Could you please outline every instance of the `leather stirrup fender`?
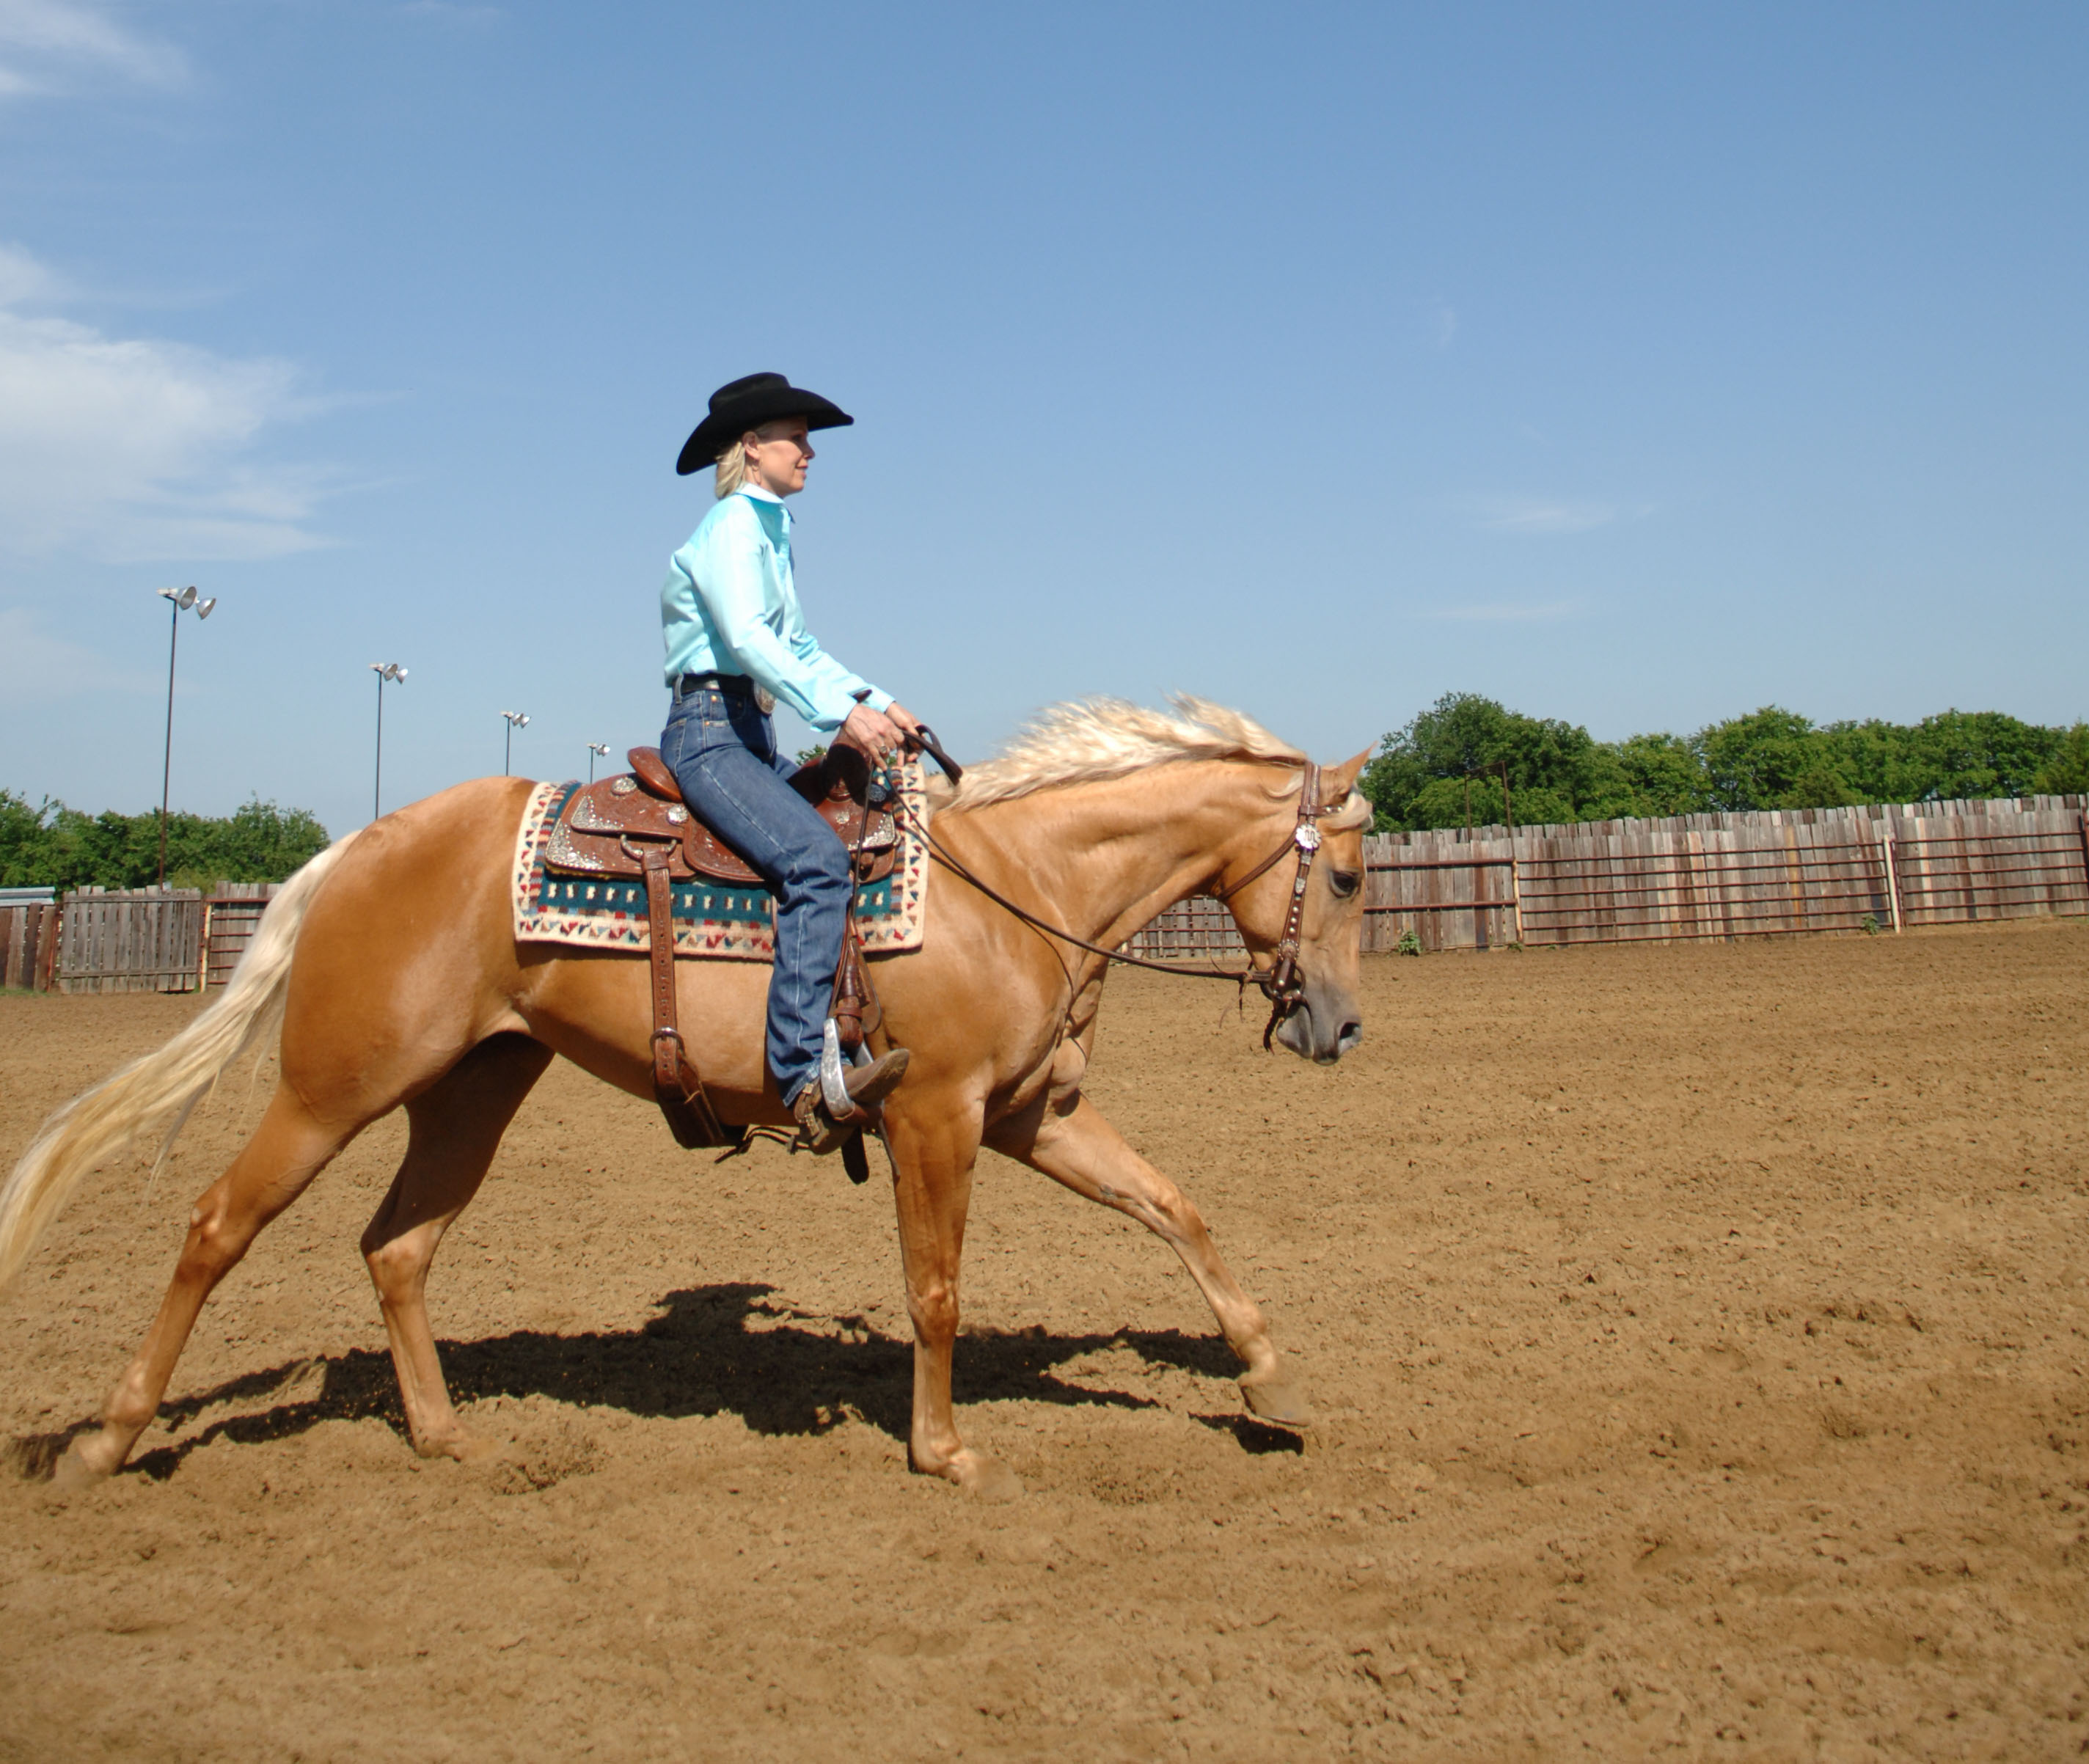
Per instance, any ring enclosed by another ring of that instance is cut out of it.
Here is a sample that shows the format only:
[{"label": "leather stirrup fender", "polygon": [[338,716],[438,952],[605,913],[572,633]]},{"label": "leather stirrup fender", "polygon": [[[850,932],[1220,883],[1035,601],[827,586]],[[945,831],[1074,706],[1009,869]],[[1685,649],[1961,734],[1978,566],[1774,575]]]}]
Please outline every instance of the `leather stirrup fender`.
[{"label": "leather stirrup fender", "polygon": [[649,842],[633,854],[641,863],[647,897],[653,1027],[651,1041],[654,1097],[678,1144],[688,1150],[736,1144],[745,1139],[744,1129],[727,1129],[712,1108],[693,1063],[688,1060],[679,1032],[669,860],[671,848],[663,843]]}]

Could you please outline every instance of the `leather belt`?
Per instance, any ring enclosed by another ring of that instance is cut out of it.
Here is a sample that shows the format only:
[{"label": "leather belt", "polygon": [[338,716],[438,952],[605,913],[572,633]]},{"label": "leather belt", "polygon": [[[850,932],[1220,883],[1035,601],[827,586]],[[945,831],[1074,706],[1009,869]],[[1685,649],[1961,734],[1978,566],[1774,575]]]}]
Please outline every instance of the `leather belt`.
[{"label": "leather belt", "polygon": [[712,673],[683,675],[674,693],[676,702],[701,690],[715,690],[725,697],[751,702],[764,717],[771,715],[777,702],[773,694],[747,676]]},{"label": "leather belt", "polygon": [[753,697],[756,690],[754,681],[748,676],[708,672],[701,674],[683,674],[675,691],[677,697],[686,696],[700,690],[716,690],[727,696]]}]

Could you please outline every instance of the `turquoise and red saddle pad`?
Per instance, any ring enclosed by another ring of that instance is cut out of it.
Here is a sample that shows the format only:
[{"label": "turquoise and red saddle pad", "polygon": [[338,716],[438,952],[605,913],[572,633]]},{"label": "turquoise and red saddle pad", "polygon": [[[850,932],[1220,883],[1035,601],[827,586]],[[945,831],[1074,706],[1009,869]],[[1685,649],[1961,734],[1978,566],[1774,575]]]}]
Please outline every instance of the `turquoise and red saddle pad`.
[{"label": "turquoise and red saddle pad", "polygon": [[[536,785],[519,828],[511,876],[514,934],[517,941],[642,953],[650,952],[650,938],[644,884],[640,880],[553,873],[546,869],[543,852],[562,806],[579,784],[567,781]],[[898,782],[908,814],[899,819],[899,848],[890,876],[858,890],[856,907],[863,950],[869,956],[919,948],[923,939],[928,861],[924,842],[912,824],[924,823],[928,813],[922,766],[915,760],[900,768]],[[676,956],[768,961],[774,960],[774,897],[766,888],[730,885],[700,877],[671,885]]]}]

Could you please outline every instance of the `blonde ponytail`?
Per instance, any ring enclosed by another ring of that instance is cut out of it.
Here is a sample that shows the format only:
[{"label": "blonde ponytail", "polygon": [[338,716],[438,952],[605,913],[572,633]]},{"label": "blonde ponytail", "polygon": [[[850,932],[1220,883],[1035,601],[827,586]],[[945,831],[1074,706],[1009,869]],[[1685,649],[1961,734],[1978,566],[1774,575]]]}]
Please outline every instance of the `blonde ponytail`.
[{"label": "blonde ponytail", "polygon": [[714,496],[721,500],[740,489],[746,480],[747,461],[744,440],[737,440],[718,457],[715,468]]}]

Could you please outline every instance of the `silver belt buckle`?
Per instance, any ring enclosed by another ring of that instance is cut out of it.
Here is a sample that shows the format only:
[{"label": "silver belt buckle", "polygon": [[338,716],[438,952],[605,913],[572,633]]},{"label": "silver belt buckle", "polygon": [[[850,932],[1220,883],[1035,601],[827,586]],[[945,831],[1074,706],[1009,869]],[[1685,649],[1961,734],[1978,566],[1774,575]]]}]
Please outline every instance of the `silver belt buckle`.
[{"label": "silver belt buckle", "polygon": [[765,716],[772,715],[777,702],[776,696],[766,688],[756,684],[754,689],[754,698],[759,711]]}]

